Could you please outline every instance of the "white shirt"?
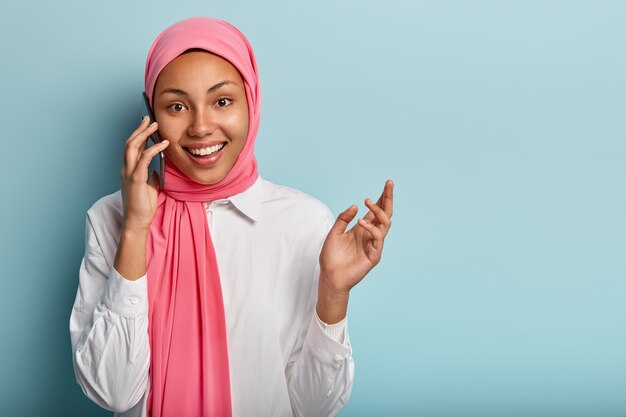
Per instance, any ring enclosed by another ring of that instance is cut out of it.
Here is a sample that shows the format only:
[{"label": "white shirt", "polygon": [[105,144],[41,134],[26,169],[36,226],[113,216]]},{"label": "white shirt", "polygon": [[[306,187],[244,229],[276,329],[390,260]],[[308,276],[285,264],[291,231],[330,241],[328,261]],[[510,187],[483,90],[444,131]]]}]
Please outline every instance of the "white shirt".
[{"label": "white shirt", "polygon": [[[273,184],[260,178],[247,190],[229,198],[206,203],[207,217],[218,262],[226,316],[233,416],[334,416],[349,399],[352,387],[354,368],[346,322],[326,329],[315,312],[321,246],[334,220],[328,208],[317,200],[299,191]],[[70,329],[76,378],[86,395],[100,406],[113,411],[120,417],[145,417],[149,383],[150,348],[147,330],[148,324],[147,279],[145,275],[135,281],[126,280],[113,268],[123,217],[122,197],[120,191],[98,200],[87,212],[85,254],[80,267],[78,290],[70,319]]]}]

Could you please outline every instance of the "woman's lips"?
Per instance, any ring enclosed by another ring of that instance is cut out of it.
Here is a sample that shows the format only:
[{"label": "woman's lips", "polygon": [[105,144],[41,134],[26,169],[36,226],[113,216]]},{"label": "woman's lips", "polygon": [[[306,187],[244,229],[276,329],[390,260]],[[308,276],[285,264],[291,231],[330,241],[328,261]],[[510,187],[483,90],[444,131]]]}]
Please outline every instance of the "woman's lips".
[{"label": "woman's lips", "polygon": [[219,160],[227,145],[226,141],[218,144],[208,145],[196,145],[184,148],[192,161],[197,165],[204,167],[215,165]]}]

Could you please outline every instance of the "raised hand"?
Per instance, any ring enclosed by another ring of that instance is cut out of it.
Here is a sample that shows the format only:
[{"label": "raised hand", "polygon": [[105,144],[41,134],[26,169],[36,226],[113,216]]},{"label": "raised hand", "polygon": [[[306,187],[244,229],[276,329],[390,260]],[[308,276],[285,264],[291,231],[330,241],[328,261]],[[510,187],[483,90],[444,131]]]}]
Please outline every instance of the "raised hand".
[{"label": "raised hand", "polygon": [[168,146],[169,142],[165,140],[149,148],[146,148],[148,137],[157,130],[158,126],[156,122],[148,125],[149,117],[144,117],[139,126],[126,141],[121,173],[121,186],[124,209],[124,228],[147,231],[156,211],[158,188],[158,177],[155,172],[148,183],[148,170],[151,159]]},{"label": "raised hand", "polygon": [[378,201],[374,203],[369,199],[364,200],[369,212],[350,229],[346,231],[349,224],[355,217],[358,211],[358,207],[353,205],[343,212],[339,214],[324,243],[320,256],[320,278],[317,310],[321,319],[328,323],[339,321],[345,316],[349,291],[365,277],[370,270],[380,262],[385,238],[391,226],[391,219],[393,212],[393,182],[388,180]]},{"label": "raised hand", "polygon": [[130,280],[135,280],[142,277],[146,270],[146,244],[151,222],[156,212],[158,192],[158,177],[155,173],[148,183],[148,170],[151,159],[168,146],[169,142],[165,140],[149,148],[146,148],[148,137],[157,130],[158,126],[156,122],[148,125],[148,118],[144,117],[140,125],[127,140],[125,144],[121,175],[121,186],[124,212],[124,216],[118,249],[116,255],[114,267],[121,276]]}]

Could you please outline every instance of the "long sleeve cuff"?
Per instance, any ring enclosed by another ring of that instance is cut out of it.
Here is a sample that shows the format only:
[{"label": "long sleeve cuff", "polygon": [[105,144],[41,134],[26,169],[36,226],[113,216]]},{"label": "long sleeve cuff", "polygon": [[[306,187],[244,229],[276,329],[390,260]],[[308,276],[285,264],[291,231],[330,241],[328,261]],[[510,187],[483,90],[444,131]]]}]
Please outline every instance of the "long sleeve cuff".
[{"label": "long sleeve cuff", "polygon": [[133,318],[144,315],[148,313],[147,278],[145,274],[137,280],[132,281],[124,278],[113,268],[112,268],[108,278],[107,286],[102,299],[102,303],[112,312],[124,317]]},{"label": "long sleeve cuff", "polygon": [[347,319],[345,316],[340,322],[333,324],[327,324],[320,319],[316,311],[316,317],[318,322],[324,333],[332,339],[337,342],[345,345],[345,331]]},{"label": "long sleeve cuff", "polygon": [[352,355],[352,350],[349,338],[347,332],[347,321],[345,320],[333,326],[343,327],[342,341],[338,341],[327,334],[324,330],[324,324],[316,314],[311,321],[305,343],[309,346],[311,352],[316,358],[324,363],[334,363],[338,364],[348,357]]}]

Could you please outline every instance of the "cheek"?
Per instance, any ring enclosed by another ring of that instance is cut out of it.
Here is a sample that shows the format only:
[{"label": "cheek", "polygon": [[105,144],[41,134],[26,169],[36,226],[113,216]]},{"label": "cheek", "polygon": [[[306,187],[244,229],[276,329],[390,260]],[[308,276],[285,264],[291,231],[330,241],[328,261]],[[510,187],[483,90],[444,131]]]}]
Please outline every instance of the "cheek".
[{"label": "cheek", "polygon": [[159,123],[159,131],[161,138],[169,140],[172,145],[178,142],[181,136],[182,131],[184,131],[184,127],[179,123],[174,123],[171,121],[167,120]]},{"label": "cheek", "polygon": [[242,132],[241,132],[244,139],[244,141],[248,133],[249,123],[248,114],[246,113],[241,125]]},{"label": "cheek", "polygon": [[[228,128],[230,138],[234,141],[240,141],[245,142],[247,136],[249,119],[248,121],[248,111],[247,104],[239,102],[236,109],[228,114],[227,118],[224,121]],[[244,147],[242,143],[240,147]]]},{"label": "cheek", "polygon": [[222,121],[223,126],[227,128],[234,136],[235,132],[237,137],[242,130],[242,126],[245,122],[240,113],[232,113],[223,118]]},{"label": "cheek", "polygon": [[239,114],[233,122],[233,134],[238,140],[242,142],[241,146],[242,148],[247,137],[248,129],[248,117],[247,113],[245,114]]},{"label": "cheek", "polygon": [[248,122],[247,115],[244,116],[240,115],[234,118],[232,124],[230,124],[230,130],[228,135],[233,142],[232,143],[234,153],[233,154],[233,164],[241,153],[246,143],[248,128]]}]

